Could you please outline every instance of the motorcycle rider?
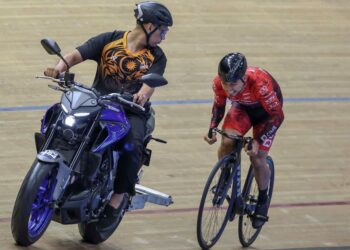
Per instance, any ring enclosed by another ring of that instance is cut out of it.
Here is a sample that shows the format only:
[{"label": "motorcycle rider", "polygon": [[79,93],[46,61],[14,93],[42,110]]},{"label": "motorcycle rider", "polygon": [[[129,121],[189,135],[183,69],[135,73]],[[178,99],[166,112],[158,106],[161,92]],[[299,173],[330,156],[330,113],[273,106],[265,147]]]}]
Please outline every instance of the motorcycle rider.
[{"label": "motorcycle rider", "polygon": [[[149,73],[155,73],[163,75],[166,65],[167,59],[162,49],[158,46],[165,38],[170,26],[174,25],[170,11],[163,5],[159,3],[151,1],[147,1],[136,4],[134,11],[134,15],[136,19],[136,27],[130,31],[115,31],[103,33],[91,38],[71,52],[64,56],[70,67],[89,59],[97,62],[97,68],[95,78],[93,83],[93,87],[102,94],[106,94],[116,92],[130,92],[133,96],[133,101],[143,106],[149,111],[148,101],[154,93],[154,89],[145,84],[140,83],[138,80],[142,75]],[[132,128],[118,146],[121,153],[118,165],[117,173],[114,185],[114,193],[105,209],[105,216],[100,222],[104,228],[114,224],[128,199],[126,194],[135,195],[135,184],[137,180],[137,173],[141,164],[143,149],[143,141],[146,131],[146,123],[148,115],[136,113],[126,109],[126,115]],[[47,68],[44,73],[47,76],[56,77],[67,69],[65,64],[61,59],[54,68]]]}]

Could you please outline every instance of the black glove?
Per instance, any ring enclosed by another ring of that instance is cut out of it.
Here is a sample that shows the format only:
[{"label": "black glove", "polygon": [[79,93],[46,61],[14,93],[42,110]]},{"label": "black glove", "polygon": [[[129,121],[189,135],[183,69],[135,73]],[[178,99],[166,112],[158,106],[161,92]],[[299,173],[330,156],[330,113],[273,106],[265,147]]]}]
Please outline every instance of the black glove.
[{"label": "black glove", "polygon": [[208,138],[211,139],[214,132],[215,133],[214,131],[213,133],[214,128],[209,128],[208,134]]}]

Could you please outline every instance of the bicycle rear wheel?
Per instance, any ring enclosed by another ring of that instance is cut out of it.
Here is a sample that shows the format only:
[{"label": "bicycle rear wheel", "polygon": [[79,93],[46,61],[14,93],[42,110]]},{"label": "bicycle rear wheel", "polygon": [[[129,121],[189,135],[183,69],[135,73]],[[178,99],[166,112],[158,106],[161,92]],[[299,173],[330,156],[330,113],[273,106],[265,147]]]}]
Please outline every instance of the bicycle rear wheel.
[{"label": "bicycle rear wheel", "polygon": [[232,194],[232,174],[233,169],[231,164],[232,158],[228,156],[222,159],[215,165],[210,174],[204,189],[200,203],[197,220],[197,239],[199,244],[202,249],[208,249],[214,245],[219,239],[223,232],[229,218],[230,213],[227,211],[231,211],[232,204],[230,195]]},{"label": "bicycle rear wheel", "polygon": [[[255,180],[254,175],[253,168],[254,167],[250,166],[244,186],[242,194],[245,202],[246,210],[246,214],[239,216],[239,239],[243,247],[247,247],[251,245],[256,239],[260,232],[262,228],[254,229],[252,225],[252,216],[254,212],[257,203],[259,191],[258,186]],[[268,192],[271,201],[273,191],[274,181],[274,164],[272,159],[269,155],[267,158],[267,162],[269,166],[270,170],[270,180]]]}]

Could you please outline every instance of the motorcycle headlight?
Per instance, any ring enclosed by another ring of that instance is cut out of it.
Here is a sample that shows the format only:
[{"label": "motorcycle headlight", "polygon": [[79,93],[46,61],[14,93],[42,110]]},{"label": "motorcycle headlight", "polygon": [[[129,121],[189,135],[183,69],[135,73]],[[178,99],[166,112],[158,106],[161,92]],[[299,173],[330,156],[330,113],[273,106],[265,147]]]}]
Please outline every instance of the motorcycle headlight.
[{"label": "motorcycle headlight", "polygon": [[76,122],[76,118],[75,117],[70,115],[71,116],[67,116],[64,120],[64,124],[70,127],[73,127]]}]

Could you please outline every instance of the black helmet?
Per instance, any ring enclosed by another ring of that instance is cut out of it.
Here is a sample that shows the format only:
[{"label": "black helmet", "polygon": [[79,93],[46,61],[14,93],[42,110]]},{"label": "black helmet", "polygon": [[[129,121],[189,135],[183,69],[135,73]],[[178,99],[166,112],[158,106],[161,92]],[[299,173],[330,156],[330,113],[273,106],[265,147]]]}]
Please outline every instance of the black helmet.
[{"label": "black helmet", "polygon": [[138,23],[150,23],[161,26],[161,25],[166,26],[172,26],[173,24],[173,20],[170,11],[163,5],[159,3],[150,1],[145,1],[147,2],[143,2],[136,4],[136,8],[134,9],[135,15],[136,18]]},{"label": "black helmet", "polygon": [[245,74],[247,67],[247,63],[246,59],[244,55],[240,53],[229,53],[221,59],[221,60],[218,67],[218,73],[221,79],[225,81],[226,82],[235,82],[240,79],[242,79]]}]

